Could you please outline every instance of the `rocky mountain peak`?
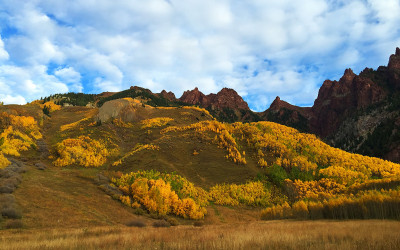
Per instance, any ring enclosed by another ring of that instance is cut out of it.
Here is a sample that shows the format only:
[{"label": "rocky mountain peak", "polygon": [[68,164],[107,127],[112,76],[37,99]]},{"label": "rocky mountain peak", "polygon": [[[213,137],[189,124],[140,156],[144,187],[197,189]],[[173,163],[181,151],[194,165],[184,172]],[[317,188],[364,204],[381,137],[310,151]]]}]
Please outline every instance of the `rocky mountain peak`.
[{"label": "rocky mountain peak", "polygon": [[193,90],[189,90],[185,91],[181,97],[179,99],[180,101],[191,104],[196,105],[204,106],[208,106],[209,102],[209,101],[206,95],[199,91],[197,87],[196,86]]},{"label": "rocky mountain peak", "polygon": [[244,101],[240,95],[233,89],[228,88],[224,88],[215,95],[210,95],[208,96],[211,101],[211,105],[212,105],[219,108],[223,108],[228,107],[226,108],[236,109],[249,110],[248,104]]},{"label": "rocky mountain peak", "polygon": [[388,65],[388,69],[400,69],[400,48],[396,48],[396,52],[390,56]]},{"label": "rocky mountain peak", "polygon": [[162,90],[160,94],[163,97],[171,101],[175,101],[176,99],[176,97],[174,93],[170,91],[168,92],[164,90]]},{"label": "rocky mountain peak", "polygon": [[340,80],[339,81],[339,82],[344,83],[349,83],[353,80],[356,75],[351,68],[349,68],[345,70],[344,74]]},{"label": "rocky mountain peak", "polygon": [[284,103],[286,102],[282,101],[281,100],[279,96],[277,96],[273,102],[271,104],[269,109],[272,110],[278,110],[285,106]]}]

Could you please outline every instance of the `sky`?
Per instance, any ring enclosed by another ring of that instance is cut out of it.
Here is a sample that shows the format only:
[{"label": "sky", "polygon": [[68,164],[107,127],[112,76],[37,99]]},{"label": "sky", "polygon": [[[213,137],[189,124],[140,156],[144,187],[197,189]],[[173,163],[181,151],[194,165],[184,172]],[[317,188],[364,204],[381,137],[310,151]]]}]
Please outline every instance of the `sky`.
[{"label": "sky", "polygon": [[7,104],[23,104],[51,94],[71,92],[98,93],[105,91],[120,91],[136,85],[147,88],[154,92],[173,91],[179,98],[185,90],[190,90],[197,86],[205,94],[216,93],[224,87],[233,88],[239,93],[254,111],[265,111],[277,95],[293,104],[301,106],[312,106],[319,89],[325,79],[339,80],[346,68],[351,68],[357,74],[366,67],[375,69],[381,65],[387,65],[389,56],[400,46],[400,0],[304,0],[300,1],[278,0],[183,0],[78,0],[0,0],[0,100]]}]

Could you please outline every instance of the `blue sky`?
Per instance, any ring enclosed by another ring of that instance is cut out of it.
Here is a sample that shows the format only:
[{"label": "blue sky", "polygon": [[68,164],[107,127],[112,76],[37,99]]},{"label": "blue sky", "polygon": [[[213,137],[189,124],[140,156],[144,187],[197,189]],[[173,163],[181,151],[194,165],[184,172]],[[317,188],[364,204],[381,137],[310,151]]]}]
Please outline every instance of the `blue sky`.
[{"label": "blue sky", "polygon": [[87,0],[83,1],[45,0],[22,1],[18,0],[0,0],[0,102],[22,104],[50,94],[70,91],[92,93],[123,90],[135,85],[148,88],[154,92],[163,90],[172,91],[179,97],[184,91],[197,86],[205,94],[218,92],[223,86],[236,89],[256,112],[266,110],[277,95],[295,105],[311,106],[318,93],[319,88],[325,79],[338,80],[346,68],[352,68],[356,74],[366,67],[376,68],[380,65],[387,65],[388,59],[400,45],[400,0],[369,0],[357,1],[311,0],[295,1],[249,0],[245,1],[223,0],[130,0]]}]

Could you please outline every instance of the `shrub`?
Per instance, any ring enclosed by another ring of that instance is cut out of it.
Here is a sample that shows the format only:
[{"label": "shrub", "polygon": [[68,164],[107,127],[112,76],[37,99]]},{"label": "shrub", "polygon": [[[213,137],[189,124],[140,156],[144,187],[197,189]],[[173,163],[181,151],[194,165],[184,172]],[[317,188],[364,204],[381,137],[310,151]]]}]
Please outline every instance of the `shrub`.
[{"label": "shrub", "polygon": [[8,161],[8,160],[0,151],[0,169],[7,167],[10,163],[10,161]]},{"label": "shrub", "polygon": [[6,222],[5,227],[7,229],[15,229],[22,228],[23,226],[23,224],[21,220],[10,220]]},{"label": "shrub", "polygon": [[303,201],[299,201],[295,203],[294,203],[292,207],[293,215],[295,218],[302,219],[307,219],[308,217],[308,209],[307,204]]},{"label": "shrub", "polygon": [[147,212],[141,208],[135,208],[133,212],[134,214],[139,215],[143,215]]},{"label": "shrub", "polygon": [[169,222],[171,226],[178,226],[179,224],[178,220],[175,218],[168,218],[167,220],[168,224]]},{"label": "shrub", "polygon": [[151,128],[160,127],[164,126],[168,124],[168,122],[173,121],[173,119],[168,117],[158,117],[156,118],[148,119],[141,121],[142,127],[142,129]]},{"label": "shrub", "polygon": [[203,218],[206,212],[205,206],[208,202],[208,193],[201,188],[197,188],[183,177],[173,174],[164,174],[154,171],[140,171],[122,175],[120,178],[111,180],[125,194],[120,196],[120,200],[126,205],[136,208],[140,206],[145,209],[155,218],[166,218],[166,215],[173,214],[184,218],[197,219]]},{"label": "shrub", "polygon": [[81,136],[75,139],[66,139],[56,145],[56,151],[59,157],[53,162],[57,167],[62,167],[75,164],[86,167],[99,167],[105,163],[109,152],[104,144],[96,140],[90,138],[86,136]]},{"label": "shrub", "polygon": [[140,227],[138,228],[146,227],[146,223],[143,220],[139,219],[135,219],[128,221],[125,225],[129,227]]},{"label": "shrub", "polygon": [[2,209],[10,206],[14,204],[15,203],[15,199],[14,195],[10,194],[0,194],[0,209]]},{"label": "shrub", "polygon": [[193,224],[193,226],[197,227],[201,227],[204,226],[204,222],[202,221],[195,221]]},{"label": "shrub", "polygon": [[171,225],[170,223],[164,220],[160,220],[158,221],[157,221],[153,223],[153,227],[158,227],[156,228],[161,227],[170,227]]},{"label": "shrub", "polygon": [[1,212],[2,216],[6,217],[10,219],[18,219],[22,218],[22,214],[20,210],[14,207],[6,207],[1,210]]},{"label": "shrub", "polygon": [[12,194],[15,189],[15,186],[3,185],[1,186],[0,187],[0,194],[3,193],[7,194],[8,193],[10,194],[11,192]]}]

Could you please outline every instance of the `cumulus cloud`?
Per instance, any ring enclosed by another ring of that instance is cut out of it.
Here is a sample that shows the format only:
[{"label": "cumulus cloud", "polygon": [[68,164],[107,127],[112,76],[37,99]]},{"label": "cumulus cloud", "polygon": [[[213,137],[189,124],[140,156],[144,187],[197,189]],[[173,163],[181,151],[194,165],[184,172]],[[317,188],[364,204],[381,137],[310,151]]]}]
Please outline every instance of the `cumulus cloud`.
[{"label": "cumulus cloud", "polygon": [[64,68],[60,68],[55,71],[54,74],[60,81],[65,83],[69,86],[70,86],[69,90],[72,91],[78,92],[82,92],[83,88],[82,84],[81,83],[81,74],[78,72],[72,67],[68,67]]},{"label": "cumulus cloud", "polygon": [[0,62],[6,60],[8,60],[9,56],[7,51],[4,48],[4,42],[2,40],[0,35]]},{"label": "cumulus cloud", "polygon": [[28,101],[51,93],[68,91],[85,92],[119,91],[134,85],[146,87],[157,93],[163,89],[174,91],[178,96],[188,89],[199,87],[204,93],[217,92],[223,87],[235,88],[248,102],[251,108],[258,111],[264,111],[278,94],[283,99],[298,105],[312,105],[319,87],[326,78],[339,78],[345,68],[352,67],[356,73],[366,67],[376,67],[387,63],[388,57],[400,43],[400,32],[398,28],[400,21],[400,4],[398,0],[381,1],[377,0],[360,1],[305,0],[297,3],[288,0],[276,1],[190,0],[184,1],[170,0],[126,1],[122,0],[74,1],[61,1],[41,0],[35,1],[3,0],[1,8],[0,22],[4,24],[0,29],[0,91],[9,95],[8,99],[20,96]]}]

